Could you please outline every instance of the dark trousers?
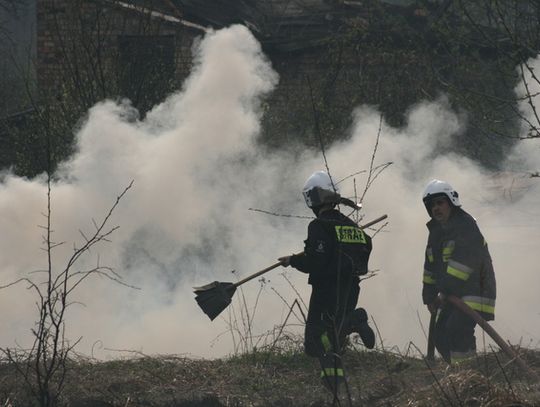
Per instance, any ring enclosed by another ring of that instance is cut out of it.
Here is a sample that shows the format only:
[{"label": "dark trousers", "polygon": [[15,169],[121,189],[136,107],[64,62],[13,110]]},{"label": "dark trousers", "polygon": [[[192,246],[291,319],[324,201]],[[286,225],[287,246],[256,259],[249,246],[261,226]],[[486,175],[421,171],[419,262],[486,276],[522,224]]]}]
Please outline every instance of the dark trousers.
[{"label": "dark trousers", "polygon": [[360,288],[358,282],[350,284],[344,284],[338,287],[336,286],[313,286],[309,306],[308,314],[306,323],[304,340],[305,352],[308,356],[319,357],[330,352],[341,353],[346,333],[345,321],[347,314],[354,310],[358,300]]},{"label": "dark trousers", "polygon": [[445,360],[449,363],[454,363],[474,355],[476,351],[476,339],[474,335],[474,331],[476,324],[474,320],[449,304],[445,304],[440,310],[436,322],[434,335],[435,345],[438,351]]}]

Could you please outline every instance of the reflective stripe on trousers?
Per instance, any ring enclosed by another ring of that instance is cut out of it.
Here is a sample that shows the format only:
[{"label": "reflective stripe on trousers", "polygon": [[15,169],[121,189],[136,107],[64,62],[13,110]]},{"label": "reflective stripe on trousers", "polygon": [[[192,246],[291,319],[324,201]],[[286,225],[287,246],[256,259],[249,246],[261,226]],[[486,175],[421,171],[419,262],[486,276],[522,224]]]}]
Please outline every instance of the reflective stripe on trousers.
[{"label": "reflective stripe on trousers", "polygon": [[469,350],[471,351],[463,352],[451,351],[450,354],[451,362],[452,364],[457,363],[459,363],[476,356],[476,351],[474,350]]},{"label": "reflective stripe on trousers", "polygon": [[344,375],[343,369],[341,368],[326,368],[321,371],[321,378],[325,377],[329,377],[329,378],[337,376],[338,377],[343,377]]}]

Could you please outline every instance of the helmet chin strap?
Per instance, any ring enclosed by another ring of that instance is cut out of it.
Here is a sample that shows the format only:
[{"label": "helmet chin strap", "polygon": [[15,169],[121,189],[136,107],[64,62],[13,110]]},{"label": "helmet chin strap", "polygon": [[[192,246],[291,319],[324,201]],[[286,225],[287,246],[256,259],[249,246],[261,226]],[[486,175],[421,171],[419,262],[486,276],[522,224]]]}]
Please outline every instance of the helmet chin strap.
[{"label": "helmet chin strap", "polygon": [[311,208],[313,212],[317,217],[323,212],[327,210],[333,209],[335,206],[335,204],[325,204],[320,206],[319,206],[312,208]]},{"label": "helmet chin strap", "polygon": [[360,210],[361,208],[361,204],[359,205],[353,201],[347,198],[340,197],[339,202],[339,204],[342,204],[351,208],[355,210]]}]

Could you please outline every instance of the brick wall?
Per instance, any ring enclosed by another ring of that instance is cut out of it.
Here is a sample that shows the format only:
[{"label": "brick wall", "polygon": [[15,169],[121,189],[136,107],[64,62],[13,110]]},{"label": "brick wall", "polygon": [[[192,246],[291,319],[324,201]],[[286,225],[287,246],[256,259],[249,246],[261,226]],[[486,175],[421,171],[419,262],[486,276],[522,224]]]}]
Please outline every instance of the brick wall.
[{"label": "brick wall", "polygon": [[37,9],[37,67],[38,87],[45,98],[59,98],[66,89],[75,90],[90,105],[101,98],[122,96],[122,89],[119,89],[119,79],[122,75],[122,68],[119,64],[119,38],[139,37],[157,38],[161,36],[173,36],[175,62],[174,73],[176,79],[180,81],[188,74],[191,64],[191,45],[195,36],[200,35],[199,31],[160,18],[152,17],[147,13],[109,5],[104,2],[92,0],[38,0]]}]

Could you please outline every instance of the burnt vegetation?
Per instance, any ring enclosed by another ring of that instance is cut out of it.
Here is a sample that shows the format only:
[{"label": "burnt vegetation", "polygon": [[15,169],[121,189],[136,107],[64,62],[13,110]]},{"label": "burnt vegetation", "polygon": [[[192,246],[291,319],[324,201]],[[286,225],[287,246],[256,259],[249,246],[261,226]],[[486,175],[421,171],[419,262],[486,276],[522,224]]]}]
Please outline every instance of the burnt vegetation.
[{"label": "burnt vegetation", "polygon": [[[64,379],[63,392],[57,405],[76,406],[157,406],[161,407],[214,406],[387,406],[537,406],[540,402],[538,386],[529,382],[526,376],[499,351],[481,355],[455,368],[450,368],[443,362],[429,363],[418,357],[380,348],[372,352],[352,348],[343,356],[350,398],[343,395],[337,400],[323,387],[317,375],[318,362],[304,355],[294,342],[289,342],[285,348],[272,351],[259,350],[219,360],[198,360],[181,355],[151,356],[140,355],[108,362],[101,362],[82,357],[75,357],[67,362],[68,371]],[[31,406],[33,401],[23,382],[18,379],[14,366],[2,363],[0,367],[0,399],[4,406]],[[536,351],[521,349],[521,356],[538,371],[540,367],[540,354]]]}]

